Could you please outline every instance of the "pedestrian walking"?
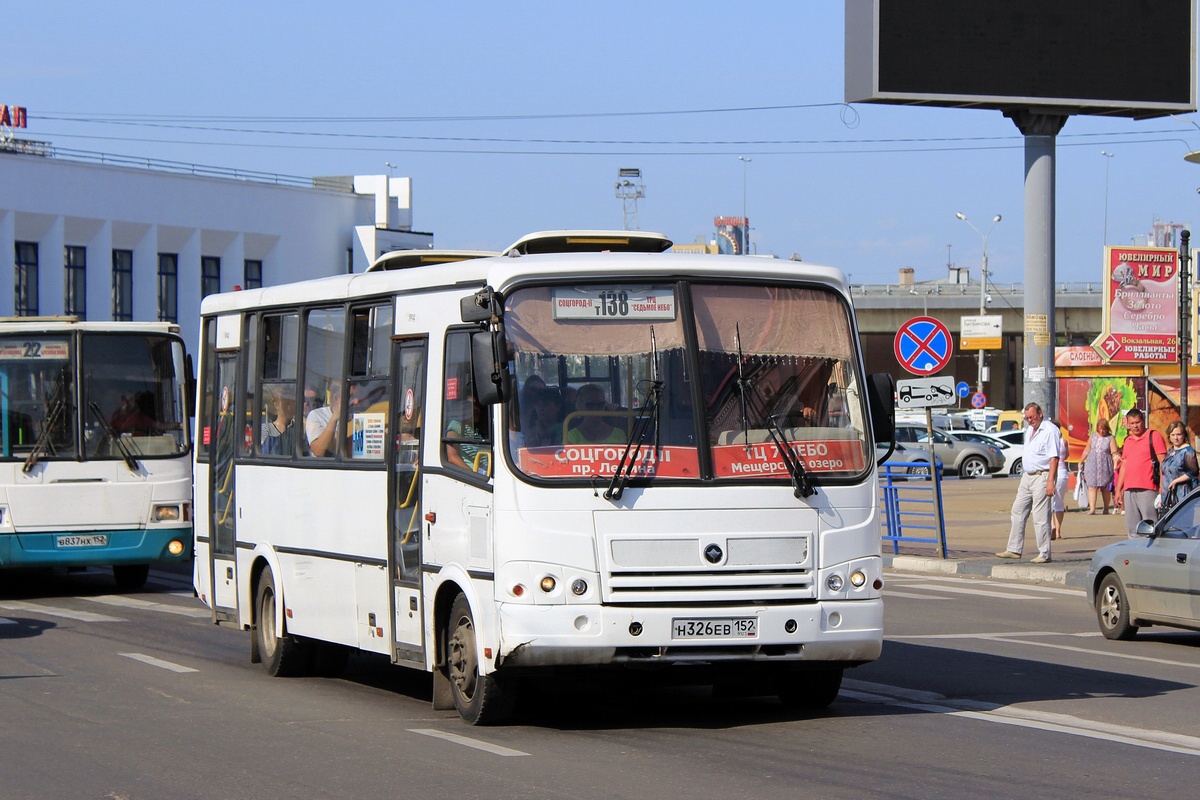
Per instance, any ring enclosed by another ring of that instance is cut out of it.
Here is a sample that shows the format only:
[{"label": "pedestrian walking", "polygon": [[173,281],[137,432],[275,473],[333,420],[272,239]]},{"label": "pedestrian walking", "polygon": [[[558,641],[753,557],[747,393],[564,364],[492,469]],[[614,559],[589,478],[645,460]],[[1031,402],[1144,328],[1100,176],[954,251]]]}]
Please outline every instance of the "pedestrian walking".
[{"label": "pedestrian walking", "polygon": [[1128,432],[1122,446],[1121,468],[1116,489],[1122,497],[1125,510],[1128,538],[1135,538],[1138,523],[1142,520],[1157,521],[1155,499],[1159,491],[1161,463],[1165,457],[1167,450],[1163,437],[1156,431],[1146,429],[1144,413],[1140,409],[1134,408],[1126,412],[1126,425]]},{"label": "pedestrian walking", "polygon": [[1114,466],[1119,452],[1107,420],[1101,417],[1097,421],[1093,432],[1081,456],[1082,467],[1081,473],[1086,483],[1089,500],[1089,514],[1097,514],[1098,500],[1103,501],[1103,510],[1099,513],[1110,514],[1111,487],[1115,476]]},{"label": "pedestrian walking", "polygon": [[1169,450],[1162,462],[1160,501],[1159,513],[1163,514],[1186,496],[1196,487],[1199,470],[1195,450],[1188,441],[1190,437],[1187,429],[1181,421],[1174,421],[1167,427],[1167,438],[1169,442]]},{"label": "pedestrian walking", "polygon": [[1011,510],[1011,526],[1007,549],[996,554],[999,558],[1018,559],[1022,557],[1026,524],[1032,516],[1038,553],[1030,562],[1036,564],[1051,562],[1051,528],[1053,501],[1058,474],[1062,436],[1058,426],[1044,417],[1041,407],[1036,403],[1028,403],[1024,409],[1025,430],[1022,463],[1023,472]]},{"label": "pedestrian walking", "polygon": [[1051,533],[1051,540],[1057,540],[1063,538],[1062,529],[1066,508],[1066,491],[1069,481],[1069,471],[1067,465],[1068,446],[1062,435],[1061,426],[1057,419],[1052,422],[1060,429],[1060,435],[1058,446],[1058,464],[1055,482],[1055,489],[1052,504]]}]

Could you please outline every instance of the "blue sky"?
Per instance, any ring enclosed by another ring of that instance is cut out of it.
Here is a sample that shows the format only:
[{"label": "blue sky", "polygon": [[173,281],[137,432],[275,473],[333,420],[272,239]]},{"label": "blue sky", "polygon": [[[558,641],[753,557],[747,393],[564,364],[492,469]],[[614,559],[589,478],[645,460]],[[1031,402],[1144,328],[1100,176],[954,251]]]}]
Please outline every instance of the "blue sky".
[{"label": "blue sky", "polygon": [[[996,111],[843,104],[843,3],[833,2],[654,3],[611,0],[600,5],[554,2],[336,3],[289,2],[85,3],[43,0],[5,8],[6,56],[0,63],[0,102],[28,107],[30,127],[20,135],[69,148],[304,176],[393,172],[414,180],[414,228],[434,232],[438,247],[499,249],[533,229],[622,226],[622,206],[612,187],[620,167],[640,167],[647,191],[639,206],[640,226],[686,243],[711,233],[714,215],[742,215],[743,193],[758,250],[839,267],[856,283],[894,281],[900,267],[915,267],[918,281],[943,277],[948,259],[977,273],[982,251],[980,236],[953,215],[960,210],[985,232],[995,213],[1004,216],[988,239],[989,266],[997,282],[1023,281],[1023,140],[1013,124]],[[1156,220],[1190,223],[1200,202],[1200,166],[1183,162],[1184,153],[1200,149],[1200,129],[1193,115],[1142,121],[1073,116],[1058,138],[1056,268],[1059,281],[1100,281],[1106,206],[1109,244],[1127,244]]]}]

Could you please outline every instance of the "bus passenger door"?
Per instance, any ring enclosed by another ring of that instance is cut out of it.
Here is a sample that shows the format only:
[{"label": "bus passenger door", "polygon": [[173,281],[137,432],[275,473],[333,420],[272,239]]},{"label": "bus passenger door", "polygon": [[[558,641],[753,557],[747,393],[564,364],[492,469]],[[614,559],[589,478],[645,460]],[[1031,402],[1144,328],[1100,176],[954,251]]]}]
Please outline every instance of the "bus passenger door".
[{"label": "bus passenger door", "polygon": [[425,379],[427,344],[426,339],[408,339],[393,343],[392,381],[393,413],[389,452],[389,513],[390,525],[389,569],[391,578],[396,661],[420,668],[425,666],[421,580],[421,532],[424,525],[421,492],[421,453],[425,432],[423,422],[425,415]]},{"label": "bus passenger door", "polygon": [[236,541],[236,511],[234,487],[235,456],[241,440],[239,433],[241,428],[235,415],[239,390],[238,379],[238,353],[218,353],[216,361],[216,434],[211,453],[211,466],[210,529],[212,533],[211,564],[213,607],[217,619],[237,619]]}]

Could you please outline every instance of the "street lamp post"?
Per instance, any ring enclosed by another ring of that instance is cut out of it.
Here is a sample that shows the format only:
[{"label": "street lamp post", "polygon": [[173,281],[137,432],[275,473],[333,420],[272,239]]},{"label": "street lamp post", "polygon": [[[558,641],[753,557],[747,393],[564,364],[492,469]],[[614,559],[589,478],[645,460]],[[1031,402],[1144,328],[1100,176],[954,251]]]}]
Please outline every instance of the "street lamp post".
[{"label": "street lamp post", "polygon": [[749,254],[749,227],[747,215],[747,185],[748,165],[752,160],[750,157],[738,156],[738,160],[743,163],[743,214],[742,218],[744,229],[744,239],[743,243],[744,249],[744,254]]},{"label": "street lamp post", "polygon": [[[961,212],[956,212],[955,216],[966,223],[981,236],[983,246],[981,276],[980,309],[980,317],[986,313],[986,289],[988,274],[987,240],[994,226],[1001,221],[1002,217],[998,214],[994,216],[992,223],[986,234],[982,232]],[[985,351],[981,348],[978,352],[978,375],[977,392],[983,394],[983,386],[985,379]]]},{"label": "street lamp post", "polygon": [[1116,154],[1106,151],[1101,151],[1101,155],[1105,157],[1105,163],[1106,167],[1105,172],[1104,212],[1104,235],[1103,246],[1107,247],[1108,225],[1107,227],[1108,211],[1109,185],[1109,171],[1111,160]]}]

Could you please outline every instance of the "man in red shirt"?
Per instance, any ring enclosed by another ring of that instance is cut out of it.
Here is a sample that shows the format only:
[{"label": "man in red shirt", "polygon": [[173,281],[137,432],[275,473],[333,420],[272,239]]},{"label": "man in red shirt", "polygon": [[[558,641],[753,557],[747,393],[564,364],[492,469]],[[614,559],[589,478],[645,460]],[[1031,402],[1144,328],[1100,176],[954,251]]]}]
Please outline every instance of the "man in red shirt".
[{"label": "man in red shirt", "polygon": [[1153,465],[1157,463],[1160,468],[1167,451],[1165,441],[1157,431],[1147,430],[1143,412],[1136,407],[1126,413],[1126,425],[1128,432],[1122,447],[1120,476],[1115,488],[1118,495],[1124,499],[1128,538],[1134,538],[1138,522],[1144,520],[1157,521],[1157,511],[1153,504],[1158,492],[1158,483]]}]

